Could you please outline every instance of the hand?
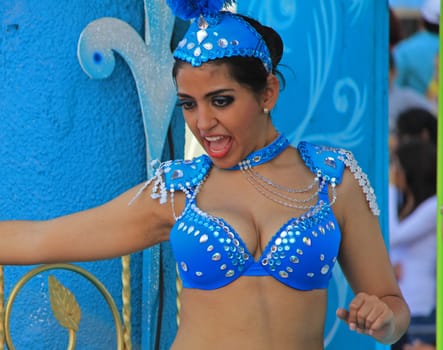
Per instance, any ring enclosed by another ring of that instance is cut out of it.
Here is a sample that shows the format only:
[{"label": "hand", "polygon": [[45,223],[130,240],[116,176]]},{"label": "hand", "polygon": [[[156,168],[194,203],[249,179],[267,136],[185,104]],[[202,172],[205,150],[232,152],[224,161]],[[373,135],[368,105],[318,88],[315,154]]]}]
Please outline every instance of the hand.
[{"label": "hand", "polygon": [[389,339],[392,335],[394,328],[394,315],[392,311],[385,302],[376,296],[363,293],[358,293],[349,305],[349,311],[343,308],[339,308],[336,313],[338,317],[347,323],[350,329],[360,333],[369,335],[381,342],[385,339]]},{"label": "hand", "polygon": [[433,345],[432,345],[424,343],[419,340],[415,340],[412,344],[407,344],[403,346],[403,350],[434,350],[437,348]]}]

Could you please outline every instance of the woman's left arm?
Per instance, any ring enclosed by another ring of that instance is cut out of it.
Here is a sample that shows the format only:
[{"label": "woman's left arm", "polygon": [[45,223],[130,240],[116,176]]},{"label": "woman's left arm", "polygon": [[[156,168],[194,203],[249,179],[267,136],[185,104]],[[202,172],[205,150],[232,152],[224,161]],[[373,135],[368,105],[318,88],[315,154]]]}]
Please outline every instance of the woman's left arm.
[{"label": "woman's left arm", "polygon": [[339,258],[340,264],[349,283],[355,294],[354,298],[349,305],[349,309],[337,309],[337,316],[346,322],[352,330],[372,336],[381,343],[390,344],[399,339],[406,331],[410,320],[410,313],[407,305],[398,286],[384,241],[382,236],[378,219],[371,211],[362,189],[348,169],[344,173],[342,184],[337,187],[337,200],[333,207],[334,212],[340,225],[342,236]]}]

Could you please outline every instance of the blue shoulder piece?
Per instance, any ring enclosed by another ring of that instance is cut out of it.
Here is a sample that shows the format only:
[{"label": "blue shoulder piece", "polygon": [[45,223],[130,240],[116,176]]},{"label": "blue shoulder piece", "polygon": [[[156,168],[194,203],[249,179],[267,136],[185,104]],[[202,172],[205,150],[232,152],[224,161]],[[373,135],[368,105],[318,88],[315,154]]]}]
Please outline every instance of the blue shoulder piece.
[{"label": "blue shoulder piece", "polygon": [[297,148],[304,162],[314,174],[319,174],[329,182],[333,179],[336,184],[340,184],[342,180],[345,164],[342,159],[339,158],[340,154],[338,149],[317,145],[304,141],[299,143]]},{"label": "blue shoulder piece", "polygon": [[177,190],[190,189],[194,188],[203,181],[212,165],[211,161],[207,155],[202,155],[189,160],[175,160],[162,163],[160,167],[164,176],[165,185],[168,190]]},{"label": "blue shoulder piece", "polygon": [[372,213],[377,216],[381,213],[377,204],[375,193],[366,174],[362,170],[353,156],[352,152],[341,148],[335,148],[316,145],[302,140],[297,147],[301,156],[305,163],[312,171],[320,176],[325,177],[328,182],[339,184],[341,183],[345,167],[349,169],[361,187],[365,195]]},{"label": "blue shoulder piece", "polygon": [[191,160],[172,160],[161,163],[160,161],[156,160],[151,163],[151,166],[155,173],[139,190],[128,204],[131,205],[152,182],[153,185],[151,191],[151,197],[154,199],[160,199],[160,204],[167,203],[168,193],[172,195],[175,190],[180,190],[186,193],[187,196],[203,181],[212,165],[212,163],[207,155],[202,155]]}]

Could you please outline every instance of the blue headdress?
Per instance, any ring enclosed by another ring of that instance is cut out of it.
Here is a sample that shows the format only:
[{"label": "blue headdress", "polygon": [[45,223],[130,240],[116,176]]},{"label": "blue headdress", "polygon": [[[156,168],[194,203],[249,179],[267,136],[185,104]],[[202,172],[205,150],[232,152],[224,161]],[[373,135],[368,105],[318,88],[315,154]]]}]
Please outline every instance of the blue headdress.
[{"label": "blue headdress", "polygon": [[246,21],[240,17],[227,11],[222,11],[223,6],[233,4],[236,0],[166,0],[169,6],[177,17],[186,20],[193,20],[183,39],[179,43],[173,54],[174,58],[188,62],[193,66],[200,66],[204,63],[218,58],[238,56],[247,57],[255,57],[262,61],[267,72],[272,72],[272,63],[269,50],[261,35]]}]

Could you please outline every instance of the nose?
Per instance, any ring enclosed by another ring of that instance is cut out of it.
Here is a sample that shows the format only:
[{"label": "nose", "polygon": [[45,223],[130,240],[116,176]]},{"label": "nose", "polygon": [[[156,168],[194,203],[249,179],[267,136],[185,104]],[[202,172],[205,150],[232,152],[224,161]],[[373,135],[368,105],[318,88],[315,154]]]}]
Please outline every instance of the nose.
[{"label": "nose", "polygon": [[217,125],[218,121],[214,113],[210,108],[203,106],[199,106],[197,113],[197,125],[198,129],[202,131],[206,131],[210,130]]}]

